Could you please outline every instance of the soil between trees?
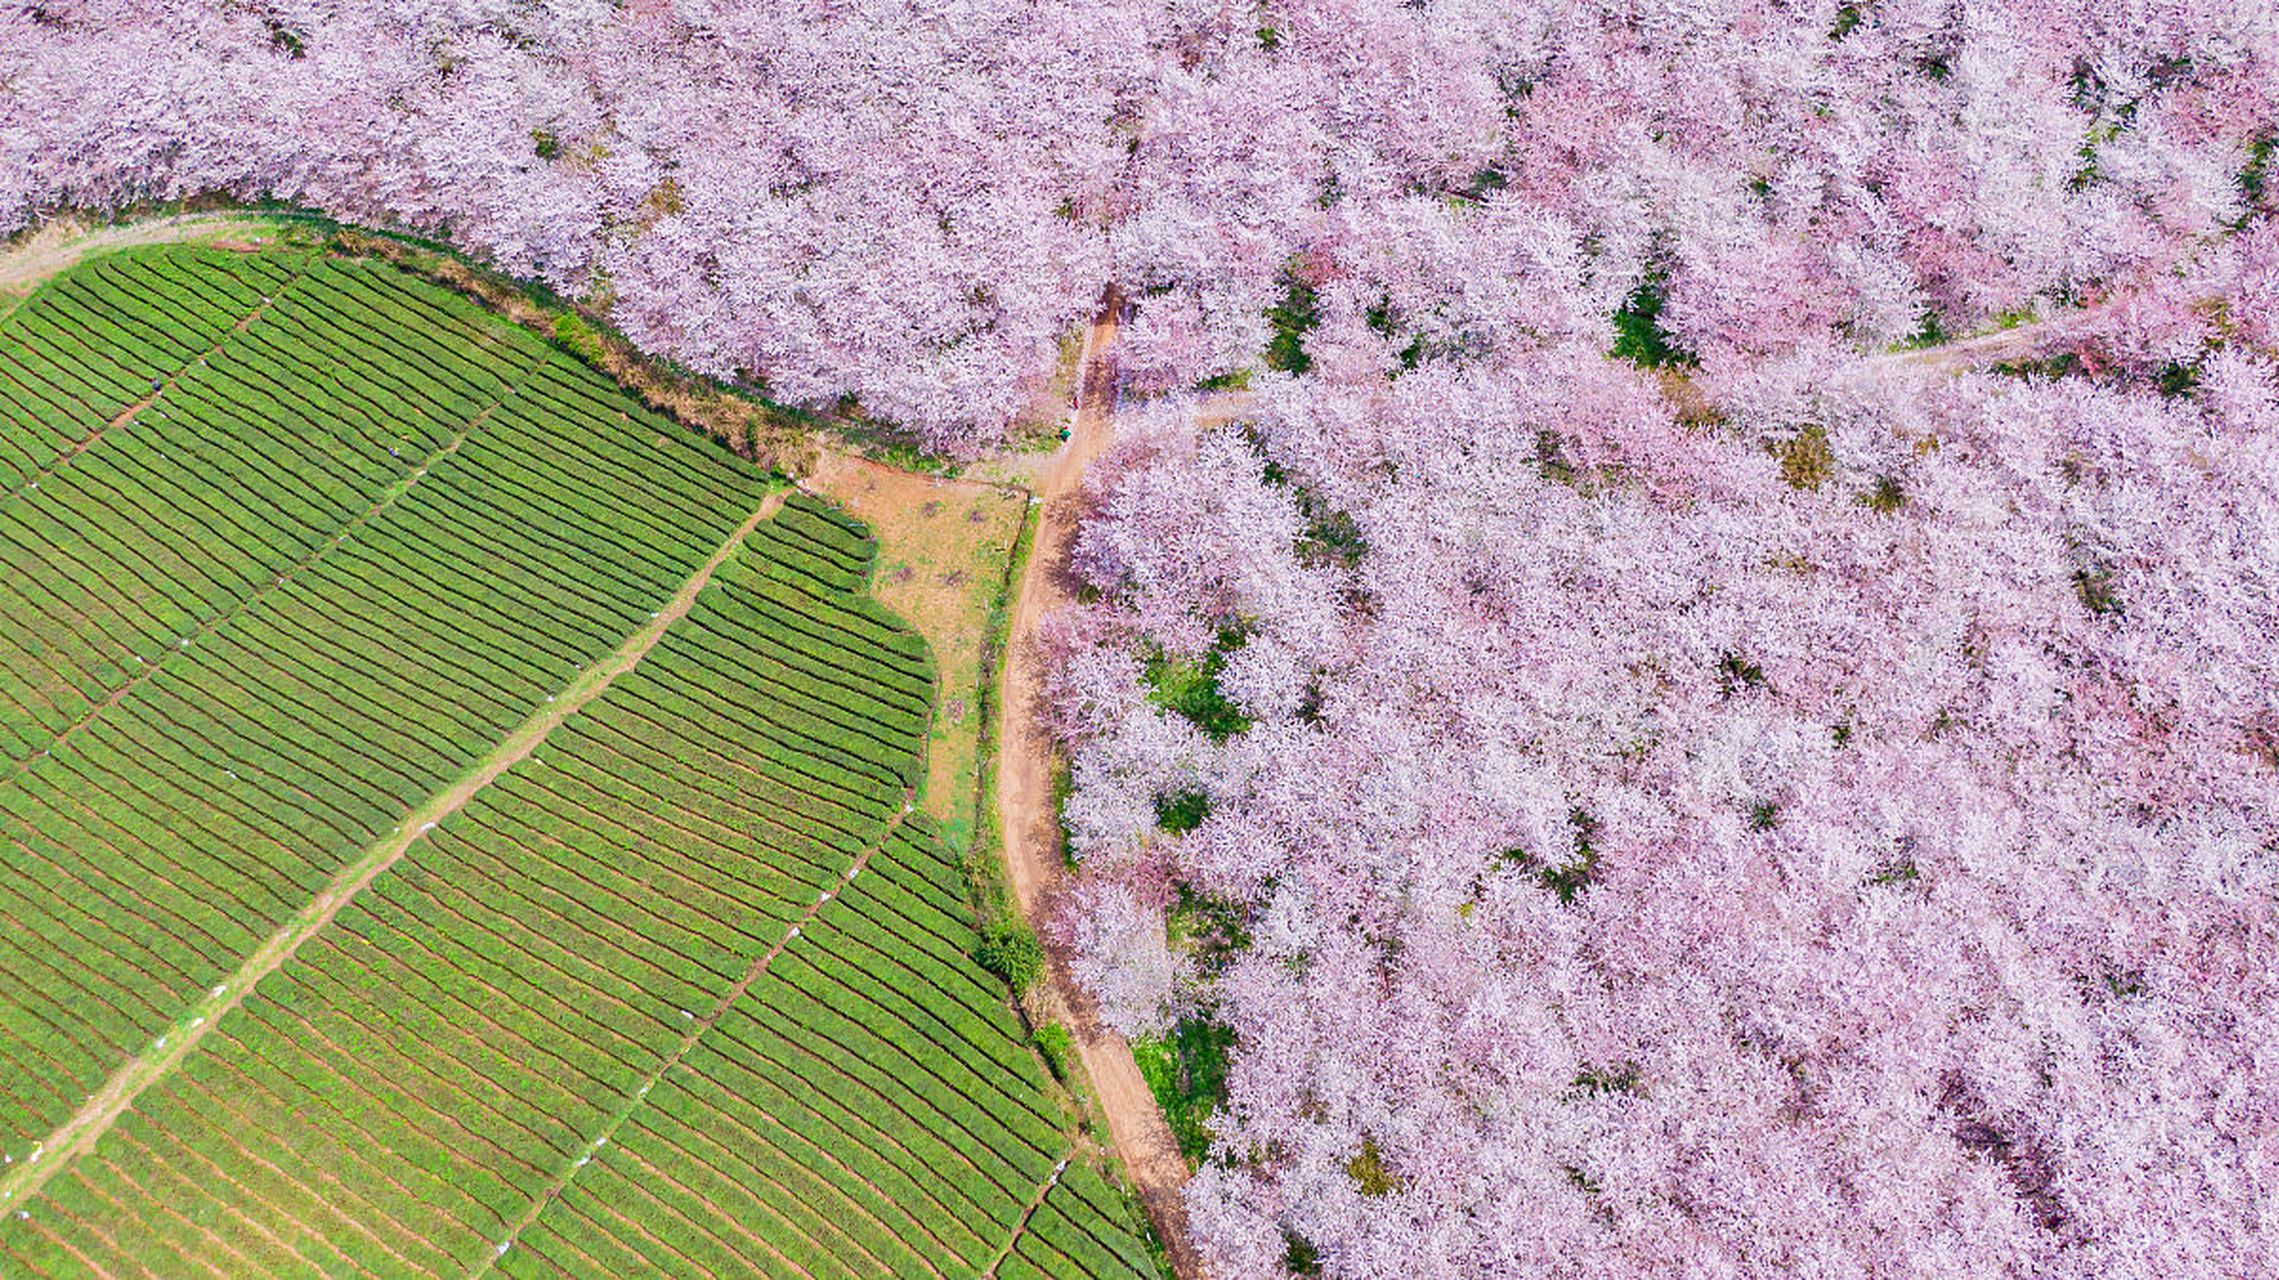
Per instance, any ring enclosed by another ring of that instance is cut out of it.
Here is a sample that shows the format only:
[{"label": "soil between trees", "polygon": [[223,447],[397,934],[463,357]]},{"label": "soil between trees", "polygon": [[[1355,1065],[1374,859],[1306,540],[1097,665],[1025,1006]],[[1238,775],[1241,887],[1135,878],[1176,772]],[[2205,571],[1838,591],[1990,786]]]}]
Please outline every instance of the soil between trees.
[{"label": "soil between trees", "polygon": [[[1113,444],[1115,428],[1114,351],[1121,300],[1111,290],[1086,339],[1071,439],[1038,469],[1035,485],[1040,506],[1034,546],[1015,594],[999,700],[1002,743],[997,768],[997,796],[1008,878],[1015,897],[1032,924],[1041,923],[1062,870],[1061,835],[1052,797],[1053,745],[1040,720],[1043,672],[1035,635],[1042,618],[1075,599],[1067,562],[1081,507],[1080,487],[1085,470]],[[1180,1276],[1197,1278],[1205,1274],[1190,1238],[1182,1192],[1191,1173],[1126,1041],[1100,1024],[1090,1002],[1070,977],[1065,955],[1052,954],[1043,999],[1066,1019],[1126,1172]]]}]

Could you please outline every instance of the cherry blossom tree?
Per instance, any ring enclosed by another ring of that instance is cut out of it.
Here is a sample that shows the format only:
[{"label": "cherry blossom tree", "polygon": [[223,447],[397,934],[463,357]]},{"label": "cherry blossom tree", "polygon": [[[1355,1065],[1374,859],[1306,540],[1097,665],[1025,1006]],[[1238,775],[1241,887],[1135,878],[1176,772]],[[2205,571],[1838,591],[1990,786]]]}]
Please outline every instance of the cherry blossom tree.
[{"label": "cherry blossom tree", "polygon": [[850,400],[955,452],[983,446],[1053,369],[1058,341],[1112,279],[1140,298],[1126,363],[1143,389],[1259,371],[1274,334],[1262,317],[1294,284],[1341,293],[1401,354],[1461,353],[1554,339],[1633,304],[1657,306],[1675,349],[1717,367],[1832,342],[1866,349],[2149,284],[2192,265],[2245,212],[2240,176],[2275,113],[2271,22],[2255,5],[1717,2],[1643,14],[1620,4],[1362,0],[1257,4],[963,0],[921,10],[885,3],[502,4],[46,0],[8,7],[0,73],[0,226],[61,206],[108,206],[212,191],[265,195],[447,236],[509,269],[606,303],[638,342],[709,372],[752,376],[786,399],[823,407]]},{"label": "cherry blossom tree", "polygon": [[[2275,1184],[2279,988],[2260,956],[2279,940],[2279,692],[2268,637],[2279,633],[2279,487],[2273,355],[2234,343],[2206,354],[2187,393],[2127,373],[1907,379],[1829,356],[1732,387],[1715,427],[1681,420],[1648,377],[1575,344],[1511,359],[1267,378],[1247,429],[1187,438],[1151,428],[1101,470],[1078,561],[1102,599],[1059,624],[1061,730],[1076,748],[1075,844],[1102,886],[1069,932],[1133,1029],[1198,1006],[1236,1032],[1231,1088],[1189,1207],[1223,1274],[1272,1276],[1309,1257],[1329,1275],[2239,1275],[2279,1263],[2261,1205]],[[1249,944],[1169,1004],[1120,998],[1167,965],[1124,884],[1136,866],[1238,910]],[[1145,655],[1220,646],[1241,631],[1216,680],[1250,723],[1216,736],[1156,696]],[[1193,788],[1211,803],[1190,831],[1145,822],[1146,806]]]},{"label": "cherry blossom tree", "polygon": [[44,0],[6,10],[0,86],[0,227],[47,208],[121,205],[215,191],[276,198],[441,235],[514,271],[599,300],[637,343],[712,374],[750,376],[786,399],[826,408],[850,400],[953,451],[985,444],[1051,371],[1059,338],[1093,306],[1107,280],[1106,204],[1124,152],[1110,122],[1132,110],[1146,79],[1150,21],[1142,11],[975,0],[917,10],[898,4],[461,5],[412,0],[367,5]]},{"label": "cherry blossom tree", "polygon": [[[1317,277],[1347,277],[1378,326],[1428,350],[1525,341],[1644,296],[1658,304],[1675,347],[1710,364],[1776,355],[1829,339],[1865,351],[2132,288],[2189,266],[2240,213],[2247,144],[2270,130],[2278,81],[2269,13],[2230,5],[1723,3],[1640,10],[1628,4],[1352,1],[1179,10],[1165,41],[1178,59],[1151,105],[1114,235],[1119,277],[1150,289],[1134,332],[1152,338],[1147,308],[1164,308],[1193,378],[1222,377],[1259,357],[1256,317],[1298,259]],[[1222,336],[1215,344],[1195,331],[1196,316]]]}]

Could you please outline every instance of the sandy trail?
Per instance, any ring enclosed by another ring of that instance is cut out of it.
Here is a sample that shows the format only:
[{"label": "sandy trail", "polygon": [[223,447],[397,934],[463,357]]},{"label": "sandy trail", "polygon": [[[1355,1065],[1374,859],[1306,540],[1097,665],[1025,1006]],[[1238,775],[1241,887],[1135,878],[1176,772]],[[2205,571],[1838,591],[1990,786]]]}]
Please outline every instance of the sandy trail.
[{"label": "sandy trail", "polygon": [[[275,238],[277,226],[256,216],[224,211],[184,214],[91,230],[88,224],[75,218],[61,218],[33,232],[17,244],[0,249],[0,295],[26,295],[53,274],[93,254],[129,246],[234,237],[247,246]],[[0,296],[0,314],[10,299]]]},{"label": "sandy trail", "polygon": [[2064,326],[2051,319],[2034,320],[2010,328],[1947,341],[1933,346],[1886,353],[1870,357],[1866,365],[1880,373],[1909,372],[1925,374],[1957,374],[2002,363],[2037,359],[2045,346],[2064,337],[2066,327],[2078,327],[2091,312],[2067,313]]},{"label": "sandy trail", "polygon": [[[1042,676],[1035,634],[1043,617],[1074,599],[1067,565],[1080,509],[1080,485],[1086,468],[1114,442],[1114,349],[1121,298],[1112,290],[1086,338],[1072,438],[1038,471],[1039,521],[1031,555],[1019,585],[1008,635],[1005,674],[999,690],[1002,742],[997,774],[997,799],[1009,880],[1023,911],[1036,924],[1063,869],[1059,828],[1052,802],[1053,744],[1040,723]],[[1180,1276],[1204,1275],[1190,1239],[1181,1192],[1191,1173],[1125,1041],[1099,1024],[1060,956],[1050,963],[1046,1001],[1069,1021],[1085,1069],[1107,1120],[1112,1141]]]},{"label": "sandy trail", "polygon": [[751,531],[781,505],[784,494],[772,492],[681,587],[656,616],[636,631],[615,651],[589,667],[492,749],[462,778],[406,814],[398,832],[377,843],[339,871],[328,886],[265,941],[237,969],[189,1009],[151,1050],[122,1065],[93,1097],[35,1148],[35,1154],[0,1178],[0,1206],[13,1206],[31,1199],[53,1175],[91,1148],[140,1095],[167,1075],[260,980],[288,961],[302,944],[324,928],[360,892],[404,857],[418,839],[531,753],[569,717],[606,691],[615,679],[632,669],[692,606],[701,590]]}]

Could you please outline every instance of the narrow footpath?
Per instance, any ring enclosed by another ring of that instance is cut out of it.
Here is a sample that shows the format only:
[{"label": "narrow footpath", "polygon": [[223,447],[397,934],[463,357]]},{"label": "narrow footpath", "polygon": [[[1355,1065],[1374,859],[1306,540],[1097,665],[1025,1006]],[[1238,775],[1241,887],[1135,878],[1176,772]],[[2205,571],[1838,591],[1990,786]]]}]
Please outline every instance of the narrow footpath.
[{"label": "narrow footpath", "polygon": [[[1053,745],[1040,722],[1042,674],[1035,633],[1042,618],[1073,600],[1074,585],[1067,568],[1081,502],[1081,482],[1087,467],[1114,443],[1116,386],[1115,348],[1122,298],[1111,289],[1086,337],[1080,364],[1072,437],[1041,471],[1034,488],[1041,501],[1033,549],[1016,592],[999,695],[1002,740],[997,768],[997,796],[1009,881],[1024,914],[1037,925],[1050,891],[1063,873],[1061,835],[1052,799]],[[1126,1172],[1182,1280],[1198,1280],[1205,1275],[1190,1240],[1182,1192],[1191,1173],[1124,1039],[1100,1025],[1088,999],[1070,978],[1063,956],[1053,955],[1048,966],[1046,1001],[1068,1023]]]}]

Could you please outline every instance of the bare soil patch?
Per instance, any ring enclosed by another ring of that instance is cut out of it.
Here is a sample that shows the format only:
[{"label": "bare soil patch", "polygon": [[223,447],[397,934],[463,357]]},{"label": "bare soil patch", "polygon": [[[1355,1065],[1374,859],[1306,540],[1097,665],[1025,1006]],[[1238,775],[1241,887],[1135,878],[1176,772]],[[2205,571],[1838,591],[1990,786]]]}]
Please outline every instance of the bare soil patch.
[{"label": "bare soil patch", "polygon": [[1004,604],[1013,552],[1027,513],[1026,494],[1011,487],[912,473],[844,453],[822,452],[804,485],[837,501],[868,524],[880,543],[879,563],[869,592],[924,635],[937,663],[936,713],[929,731],[926,766],[917,801],[938,822],[953,848],[965,849],[976,830],[985,725],[964,710],[985,696],[995,658],[991,644],[994,621]]},{"label": "bare soil patch", "polygon": [[[1111,291],[1086,339],[1071,438],[1035,469],[1040,514],[1034,544],[1014,601],[1000,701],[1001,746],[997,772],[997,799],[1009,881],[1022,910],[1033,924],[1042,922],[1063,869],[1060,828],[1053,801],[1054,746],[1040,720],[1043,670],[1035,636],[1041,619],[1074,599],[1067,561],[1081,511],[1081,482],[1086,468],[1113,443],[1115,424],[1114,348],[1120,299]],[[1205,1274],[1190,1239],[1182,1193],[1191,1173],[1126,1041],[1102,1025],[1069,972],[1065,956],[1051,955],[1046,986],[1031,997],[1069,1025],[1116,1151],[1180,1277],[1199,1278]]]}]

